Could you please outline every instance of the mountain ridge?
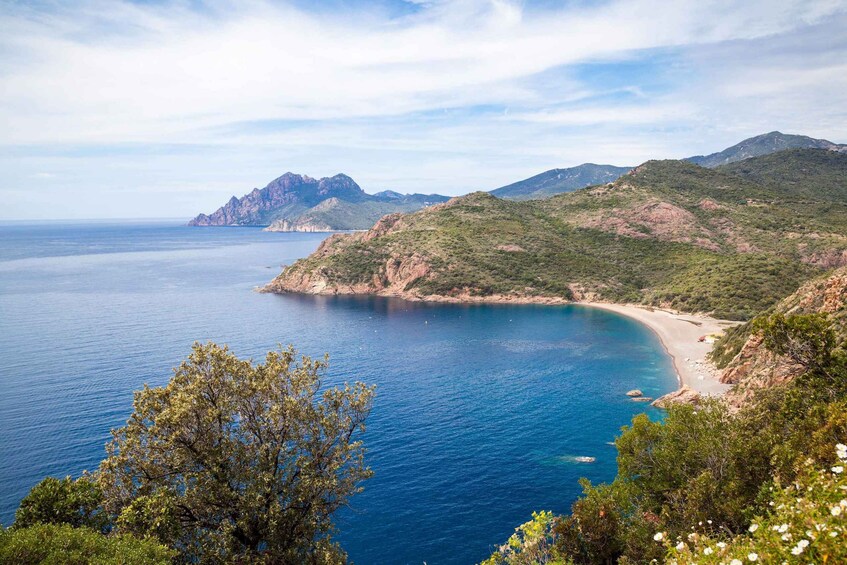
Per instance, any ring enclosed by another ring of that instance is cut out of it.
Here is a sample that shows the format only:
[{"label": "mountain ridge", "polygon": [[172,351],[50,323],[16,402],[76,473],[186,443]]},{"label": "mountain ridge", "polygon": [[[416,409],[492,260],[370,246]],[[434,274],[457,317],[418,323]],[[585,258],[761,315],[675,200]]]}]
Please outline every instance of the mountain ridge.
[{"label": "mountain ridge", "polygon": [[[592,163],[584,163],[578,166],[567,168],[555,168],[514,183],[489,191],[493,195],[502,198],[517,200],[544,198],[590,186],[613,182],[633,168],[610,165],[599,165]],[[776,131],[748,138],[724,150],[704,156],[700,155],[681,159],[706,168],[713,168],[790,149],[824,149],[836,152],[847,152],[847,144],[838,144],[822,139],[815,139],[804,135],[786,134]]]},{"label": "mountain ridge", "polygon": [[701,155],[689,157],[685,160],[707,168],[711,168],[790,149],[823,149],[839,152],[847,152],[847,144],[837,144],[824,139],[816,139],[805,135],[787,134],[777,131],[773,131],[743,140],[737,144],[718,152],[707,155]]}]

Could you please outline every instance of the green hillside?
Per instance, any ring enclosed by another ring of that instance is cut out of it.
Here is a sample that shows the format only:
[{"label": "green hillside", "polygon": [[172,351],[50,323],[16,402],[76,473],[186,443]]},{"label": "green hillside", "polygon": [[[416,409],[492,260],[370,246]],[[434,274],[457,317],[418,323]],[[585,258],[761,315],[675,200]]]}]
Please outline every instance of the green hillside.
[{"label": "green hillside", "polygon": [[[681,161],[650,161],[609,185],[585,189],[539,201],[514,202],[501,200],[485,193],[476,193],[408,215],[388,217],[369,233],[331,238],[316,254],[289,267],[267,288],[272,291],[337,293],[368,292],[409,297],[491,297],[498,296],[563,299],[586,298],[645,303],[734,319],[747,319],[785,297],[807,279],[842,261],[847,247],[847,215],[841,213],[847,179],[842,173],[847,155],[817,150],[791,152],[747,160],[748,170],[762,170],[757,176],[726,170],[711,170]],[[813,187],[820,179],[828,179],[820,197],[806,189],[801,198],[787,198],[794,186]],[[785,179],[790,170],[793,185]]]}]

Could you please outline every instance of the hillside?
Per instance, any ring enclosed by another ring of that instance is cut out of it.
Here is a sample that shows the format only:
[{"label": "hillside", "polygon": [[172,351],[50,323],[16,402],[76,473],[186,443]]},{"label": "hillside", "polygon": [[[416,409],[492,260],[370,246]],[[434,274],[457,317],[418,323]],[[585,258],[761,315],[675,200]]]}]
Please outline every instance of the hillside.
[{"label": "hillside", "polygon": [[768,133],[746,139],[735,145],[719,152],[704,156],[693,156],[685,160],[701,166],[710,168],[740,161],[751,158],[770,154],[790,149],[823,149],[832,151],[843,152],[847,151],[847,145],[839,145],[823,139],[816,139],[801,135],[784,134],[778,131]]},{"label": "hillside", "polygon": [[490,194],[502,199],[520,200],[544,198],[561,193],[568,192],[589,186],[612,182],[630,170],[632,167],[620,167],[609,165],[598,165],[591,163],[586,163],[575,167],[560,169],[553,169],[518,182],[490,191]]},{"label": "hillside", "polygon": [[261,189],[257,188],[239,199],[234,196],[223,206],[210,215],[200,214],[189,222],[189,226],[268,226],[270,231],[323,231],[368,229],[380,216],[388,213],[413,211],[435,203],[447,201],[447,197],[436,195],[403,195],[390,191],[372,195],[367,194],[348,176],[341,174],[321,179],[290,173],[286,173]]},{"label": "hillside", "polygon": [[760,182],[719,170],[711,170],[681,161],[649,161],[613,183],[540,200],[517,202],[502,200],[485,193],[475,193],[407,215],[394,214],[383,218],[367,233],[332,236],[315,253],[289,267],[268,285],[266,291],[329,294],[371,293],[432,300],[562,301],[588,298],[611,301],[643,303],[732,319],[748,319],[769,307],[826,268],[847,264],[847,214],[841,213],[846,202],[838,196],[847,178],[838,176],[847,154],[832,153],[833,159],[820,160],[818,152],[788,152],[781,161],[794,169],[797,183],[810,176],[831,175],[834,183],[823,197],[789,198],[792,187],[774,177]]}]

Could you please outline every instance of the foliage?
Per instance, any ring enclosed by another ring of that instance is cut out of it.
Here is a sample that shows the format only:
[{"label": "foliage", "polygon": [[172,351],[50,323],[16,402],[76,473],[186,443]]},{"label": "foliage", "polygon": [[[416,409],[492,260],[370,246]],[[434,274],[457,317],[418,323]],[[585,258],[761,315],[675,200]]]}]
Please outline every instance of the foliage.
[{"label": "foliage", "polygon": [[616,481],[611,484],[593,486],[586,480],[581,480],[585,495],[573,504],[570,515],[560,519],[556,529],[557,537],[556,549],[563,555],[568,555],[576,564],[607,563],[616,563],[618,558],[624,555],[638,563],[647,562],[662,556],[655,547],[647,542],[653,534],[658,518],[654,513],[642,510],[634,503],[635,495],[631,485],[623,481]]},{"label": "foliage", "polygon": [[18,523],[15,528],[7,530],[0,529],[0,563],[17,564],[71,565],[165,565],[171,563],[177,553],[150,539],[141,540],[129,535],[105,535],[85,527],[76,528],[68,524],[55,524],[38,523],[22,528]]},{"label": "foliage", "polygon": [[831,379],[830,371],[838,354],[839,338],[827,316],[819,313],[787,316],[780,313],[757,320],[753,327],[764,336],[764,344],[768,350],[788,358],[803,367],[807,373],[811,373],[816,376],[825,375]]},{"label": "foliage", "polygon": [[108,518],[102,511],[102,492],[96,483],[87,475],[74,480],[69,477],[62,479],[47,477],[33,487],[27,496],[23,498],[15,515],[14,528],[26,528],[39,523],[50,524],[67,524],[74,527],[87,527],[102,532],[108,528]]},{"label": "foliage", "polygon": [[529,565],[534,564],[565,565],[571,562],[557,556],[553,549],[556,538],[555,530],[557,519],[550,511],[541,511],[532,513],[532,520],[521,525],[503,546],[499,547],[482,565]]},{"label": "foliage", "polygon": [[238,359],[224,347],[196,344],[169,384],[162,388],[145,388],[135,394],[134,411],[125,427],[114,431],[107,458],[101,465],[99,479],[107,512],[116,517],[117,531],[153,537],[180,551],[184,560],[210,563],[243,560],[280,563],[321,563],[343,561],[343,553],[331,540],[332,514],[360,489],[361,482],[372,474],[363,461],[364,449],[358,437],[371,406],[373,389],[360,384],[321,391],[320,376],[327,362],[304,357],[297,364],[293,348],[269,353],[261,365]]},{"label": "foliage", "polygon": [[847,460],[847,446],[837,443],[836,456],[839,462],[828,469],[819,469],[808,463],[802,475],[794,482],[784,487],[774,488],[768,512],[754,519],[746,532],[734,537],[721,536],[719,532],[704,534],[693,533],[675,540],[665,539],[668,549],[668,562],[673,563],[688,563],[694,561],[703,565],[725,563],[748,563],[752,561],[764,563],[847,563],[847,482],[844,471]]},{"label": "foliage", "polygon": [[642,509],[656,513],[665,523],[696,522],[711,519],[730,531],[740,531],[746,523],[761,486],[770,479],[769,457],[772,445],[771,439],[746,424],[746,418],[734,416],[726,406],[718,401],[710,401],[698,407],[678,406],[671,409],[664,423],[651,422],[645,415],[637,416],[616,442],[618,449],[619,480],[631,483]]}]

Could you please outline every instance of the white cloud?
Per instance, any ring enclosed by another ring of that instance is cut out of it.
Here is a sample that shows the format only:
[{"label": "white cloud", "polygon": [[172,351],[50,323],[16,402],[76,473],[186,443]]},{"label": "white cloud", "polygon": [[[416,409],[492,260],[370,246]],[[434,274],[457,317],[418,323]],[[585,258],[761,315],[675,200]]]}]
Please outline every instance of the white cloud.
[{"label": "white cloud", "polygon": [[[282,3],[217,1],[193,10],[184,2],[144,4],[85,0],[44,11],[9,4],[0,9],[0,145],[15,151],[0,157],[0,192],[12,195],[39,181],[56,189],[38,201],[44,215],[67,215],[72,206],[110,202],[101,214],[114,214],[116,193],[134,206],[123,215],[193,215],[290,170],[316,176],[348,172],[368,190],[393,189],[454,194],[502,185],[550,168],[590,161],[629,165],[654,157],[679,157],[718,150],[749,135],[776,129],[842,140],[847,127],[843,93],[847,90],[847,2],[688,0],[672,3],[655,0],[611,1],[591,7],[579,3],[556,10],[502,0],[421,1],[409,15],[389,17],[381,8],[316,13]],[[26,216],[34,201],[12,199],[1,215]],[[653,61],[651,69],[629,75],[625,65]],[[592,73],[607,66],[612,78]]]},{"label": "white cloud", "polygon": [[534,92],[514,84],[518,80],[558,66],[618,56],[636,50],[761,36],[791,29],[804,19],[817,21],[844,7],[844,2],[812,10],[806,2],[679,2],[671,4],[647,0],[609,3],[598,8],[539,12],[523,11],[518,4],[502,1],[442,3],[400,21],[382,21],[367,13],[351,19],[319,17],[291,7],[249,2],[241,10],[230,4],[215,5],[215,15],[187,11],[182,4],[143,7],[125,4],[87,4],[39,20],[13,12],[0,20],[4,30],[12,30],[4,43],[21,52],[24,63],[6,71],[0,79],[3,103],[0,112],[6,126],[0,134],[1,143],[190,141],[195,130],[233,122],[275,119],[328,119],[397,115],[443,107],[485,104],[532,104]]}]

